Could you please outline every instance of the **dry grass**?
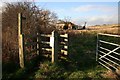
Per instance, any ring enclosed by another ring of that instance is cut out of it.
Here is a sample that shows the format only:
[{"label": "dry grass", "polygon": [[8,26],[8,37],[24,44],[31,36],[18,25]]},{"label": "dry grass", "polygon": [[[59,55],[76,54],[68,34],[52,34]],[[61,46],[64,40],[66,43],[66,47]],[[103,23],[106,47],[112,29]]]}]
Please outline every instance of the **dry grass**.
[{"label": "dry grass", "polygon": [[110,71],[105,72],[107,73],[101,74],[101,76],[110,80],[120,80],[119,76],[118,76],[114,73],[116,72]]},{"label": "dry grass", "polygon": [[95,26],[90,26],[88,29],[91,31],[99,32],[106,33],[116,34],[120,33],[119,30],[119,26],[116,24],[110,24],[112,25],[107,25]]},{"label": "dry grass", "polygon": [[103,33],[116,34],[120,34],[120,30],[119,32],[120,28],[117,24],[112,24],[110,25],[105,25],[91,26],[87,27],[87,29],[83,30],[65,30],[60,32],[65,33],[76,34],[85,33]]}]

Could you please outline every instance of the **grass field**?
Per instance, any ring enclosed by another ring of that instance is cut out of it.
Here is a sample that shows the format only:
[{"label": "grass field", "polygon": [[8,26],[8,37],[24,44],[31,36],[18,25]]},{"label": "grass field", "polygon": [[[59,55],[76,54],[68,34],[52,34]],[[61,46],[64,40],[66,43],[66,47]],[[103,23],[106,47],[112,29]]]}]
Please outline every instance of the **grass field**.
[{"label": "grass field", "polygon": [[[67,80],[71,79],[76,80],[101,80],[105,79],[105,77],[100,76],[108,70],[106,69],[97,63],[95,58],[96,54],[95,52],[96,50],[96,34],[99,32],[107,33],[111,33],[118,34],[118,29],[117,25],[107,25],[103,26],[96,26],[98,27],[93,26],[86,29],[88,30],[73,30],[63,31],[69,33],[69,54],[66,58],[62,59],[59,59],[58,63],[52,64],[49,58],[37,57],[35,60],[31,61],[31,65],[30,63],[29,66],[23,69],[21,69],[17,68],[14,72],[10,73],[4,73],[3,76],[3,80],[6,80],[12,78],[24,78],[24,80],[56,80],[57,77],[57,80],[62,80],[66,79]],[[106,78],[110,78],[111,77],[106,77]]]}]

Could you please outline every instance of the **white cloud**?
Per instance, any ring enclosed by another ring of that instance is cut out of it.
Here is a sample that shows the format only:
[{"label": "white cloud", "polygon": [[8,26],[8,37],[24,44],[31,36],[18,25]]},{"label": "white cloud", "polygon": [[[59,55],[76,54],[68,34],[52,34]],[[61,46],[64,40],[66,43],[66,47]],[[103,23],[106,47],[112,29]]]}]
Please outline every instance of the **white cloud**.
[{"label": "white cloud", "polygon": [[71,9],[76,12],[82,12],[95,11],[99,11],[108,12],[112,12],[117,10],[117,6],[112,7],[114,6],[101,5],[82,5],[84,6],[79,6]]},{"label": "white cloud", "polygon": [[55,9],[50,11],[53,11],[58,13],[65,12],[66,12],[66,10],[61,8],[62,9]]},{"label": "white cloud", "polygon": [[[73,22],[79,25],[85,24],[84,23],[86,20],[88,23],[88,25],[95,25],[99,24],[97,25],[104,24],[113,24],[118,23],[118,8],[117,10],[118,6],[103,5],[82,5],[74,8],[72,8],[73,12],[77,13],[77,14],[81,13],[79,14],[84,14],[85,12],[85,15],[84,16],[80,16],[76,18],[72,19]],[[96,10],[97,12],[95,15]],[[87,13],[89,14],[86,14]]]},{"label": "white cloud", "polygon": [[[77,17],[72,17],[71,20],[73,22],[76,24],[81,25],[83,25],[86,20],[88,24],[88,27],[90,25],[94,25],[109,24],[117,24],[118,22],[118,10],[116,5],[116,7],[104,5],[105,6],[99,5],[82,5],[84,6],[80,6],[73,9],[73,8],[65,10],[63,7],[63,9],[55,10],[55,12],[56,12],[63,16],[62,13],[63,13],[67,15],[71,14],[74,15],[78,15]],[[95,10],[97,10],[102,13],[99,14],[98,12],[98,16],[96,13],[95,15]],[[91,11],[90,15],[89,12],[89,11]],[[67,13],[70,12],[72,13]],[[77,14],[81,14],[79,15]]]},{"label": "white cloud", "polygon": [[115,13],[114,15],[108,15],[96,16],[92,16],[82,17],[82,19],[80,18],[76,18],[72,19],[72,21],[79,25],[83,25],[86,20],[89,27],[91,25],[95,25],[108,24],[117,24],[118,22],[118,17]]},{"label": "white cloud", "polygon": [[74,8],[72,8],[73,11],[78,12],[83,12],[86,11],[84,12],[89,11],[94,8],[93,5],[85,5],[87,6],[83,5],[85,6],[81,6]]},{"label": "white cloud", "polygon": [[117,23],[118,19],[119,18],[115,15],[110,15],[112,16],[106,15],[102,15],[104,16],[97,16],[91,17],[88,21],[89,24],[93,25],[98,24],[98,25],[103,24],[113,24]]}]

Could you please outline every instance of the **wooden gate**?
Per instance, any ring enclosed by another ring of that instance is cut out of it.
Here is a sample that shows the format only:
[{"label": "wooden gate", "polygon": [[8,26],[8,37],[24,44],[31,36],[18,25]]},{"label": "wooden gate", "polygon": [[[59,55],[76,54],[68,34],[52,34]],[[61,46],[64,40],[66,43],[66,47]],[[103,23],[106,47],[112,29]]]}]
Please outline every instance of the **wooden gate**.
[{"label": "wooden gate", "polygon": [[100,62],[98,63],[100,64],[106,68],[110,70],[116,70],[114,71],[118,70],[119,67],[120,69],[120,41],[119,43],[120,39],[120,35],[116,35],[106,34],[99,33],[97,36],[97,40],[96,55],[96,61]]},{"label": "wooden gate", "polygon": [[54,31],[50,34],[40,34],[41,39],[40,46],[41,44],[41,49],[43,53],[52,54],[52,63],[56,61],[57,61],[57,59],[60,54],[64,55],[68,55],[68,43],[69,39],[68,34],[60,34],[56,31]]},{"label": "wooden gate", "polygon": [[25,67],[25,63],[27,55],[28,57],[32,56],[31,57],[38,55],[42,53],[42,51],[50,51],[52,56],[52,60],[51,58],[52,63],[56,62],[58,58],[58,53],[64,53],[66,56],[68,53],[68,34],[65,34],[61,35],[57,33],[59,32],[55,31],[54,31],[50,34],[41,34],[37,33],[37,32],[33,34],[25,35],[22,33],[22,16],[20,13],[18,16],[18,33],[19,49],[19,55],[20,67],[23,68]]}]

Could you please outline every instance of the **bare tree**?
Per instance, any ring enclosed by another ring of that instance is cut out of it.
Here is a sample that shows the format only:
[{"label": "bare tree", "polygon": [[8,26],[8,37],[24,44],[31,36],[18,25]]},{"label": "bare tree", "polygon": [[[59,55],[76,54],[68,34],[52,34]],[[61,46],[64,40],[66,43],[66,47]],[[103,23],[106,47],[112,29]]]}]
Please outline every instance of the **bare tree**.
[{"label": "bare tree", "polygon": [[22,23],[23,29],[23,33],[25,34],[36,33],[36,30],[40,31],[41,32],[42,32],[49,28],[55,28],[55,23],[57,19],[57,17],[54,12],[53,14],[51,11],[42,9],[38,6],[37,7],[34,3],[28,2],[19,2],[15,3],[6,3],[6,5],[7,6],[3,7],[2,16],[2,34],[3,38],[2,36],[3,52],[5,54],[13,54],[12,50],[15,51],[17,51],[13,53],[17,53],[18,50],[15,49],[18,49],[18,40],[17,42],[18,35],[17,37],[18,33],[18,13],[22,13],[23,17],[25,17],[25,21],[24,19]]},{"label": "bare tree", "polygon": [[40,29],[40,27],[44,27],[45,28],[50,26],[50,27],[54,26],[57,18],[55,14],[56,13],[53,13],[48,10],[40,9],[39,7],[32,3],[28,2],[18,2],[20,3],[15,3],[9,4],[11,3],[6,3],[6,6],[4,11],[3,12],[3,30],[7,28],[4,27],[14,27],[16,30],[17,26],[16,28],[17,24],[17,15],[20,11],[26,18],[26,19],[27,20],[23,21],[23,25],[25,29],[22,31],[27,32],[29,31],[30,33],[30,30],[35,31],[32,29],[35,29],[37,23],[37,26],[38,24]]}]

